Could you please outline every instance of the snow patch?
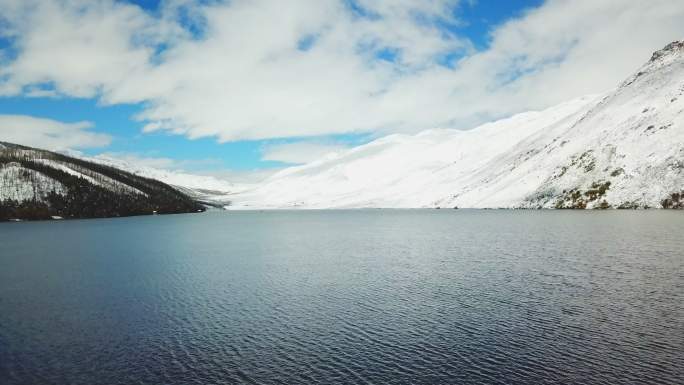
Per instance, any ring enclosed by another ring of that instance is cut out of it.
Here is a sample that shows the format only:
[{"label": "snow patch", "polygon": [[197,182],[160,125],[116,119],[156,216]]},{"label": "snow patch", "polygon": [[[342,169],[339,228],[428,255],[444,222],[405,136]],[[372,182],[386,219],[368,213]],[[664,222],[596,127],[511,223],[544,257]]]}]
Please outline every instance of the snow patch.
[{"label": "snow patch", "polygon": [[102,187],[110,191],[122,191],[129,194],[137,194],[146,196],[146,194],[135,188],[115,180],[105,175],[97,173],[83,167],[71,163],[48,159],[42,158],[44,159],[35,159],[34,162],[46,165],[50,167],[64,172],[71,175],[84,179],[94,185]]},{"label": "snow patch", "polygon": [[26,168],[15,162],[0,165],[0,201],[7,200],[21,201],[30,200],[37,200],[42,201],[52,192],[62,195],[66,195],[66,189],[60,182],[32,169]]}]

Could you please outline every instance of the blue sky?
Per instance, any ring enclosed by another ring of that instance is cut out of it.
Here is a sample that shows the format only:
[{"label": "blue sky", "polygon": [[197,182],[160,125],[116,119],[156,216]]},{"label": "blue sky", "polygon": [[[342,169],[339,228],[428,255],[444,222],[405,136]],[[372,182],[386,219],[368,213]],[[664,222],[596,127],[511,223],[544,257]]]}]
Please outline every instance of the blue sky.
[{"label": "blue sky", "polygon": [[[22,138],[29,144],[44,144],[53,137],[56,149],[61,135],[72,135],[68,145],[89,155],[101,154],[170,159],[187,171],[210,173],[280,168],[394,133],[412,133],[431,128],[469,129],[480,123],[530,109],[542,108],[584,94],[606,90],[634,70],[653,50],[684,33],[676,7],[666,0],[657,0],[646,5],[609,0],[565,2],[550,0],[447,0],[394,2],[390,0],[298,0],[285,7],[277,0],[232,1],[196,0],[183,2],[156,0],[104,0],[98,3],[81,0],[0,0],[0,124],[0,139]],[[23,126],[26,117],[48,119],[51,129]],[[41,139],[31,143],[30,129]],[[651,19],[640,19],[647,9]]]},{"label": "blue sky", "polygon": [[[28,115],[72,123],[86,120],[94,123],[95,131],[106,133],[112,136],[112,142],[104,148],[88,148],[80,150],[87,155],[95,155],[105,152],[128,154],[136,154],[142,157],[164,157],[184,161],[183,169],[187,171],[220,171],[226,169],[240,171],[264,168],[276,168],[286,166],[285,162],[262,160],[262,151],[265,146],[296,142],[301,139],[296,137],[261,140],[248,140],[220,143],[213,137],[190,139],[181,135],[175,135],[163,132],[142,133],[143,124],[134,119],[135,115],[141,111],[141,105],[129,104],[106,106],[100,105],[96,99],[72,98],[20,97],[5,97],[0,99],[0,114]],[[366,143],[374,137],[370,134],[362,134],[325,136],[324,140],[351,146]]]}]

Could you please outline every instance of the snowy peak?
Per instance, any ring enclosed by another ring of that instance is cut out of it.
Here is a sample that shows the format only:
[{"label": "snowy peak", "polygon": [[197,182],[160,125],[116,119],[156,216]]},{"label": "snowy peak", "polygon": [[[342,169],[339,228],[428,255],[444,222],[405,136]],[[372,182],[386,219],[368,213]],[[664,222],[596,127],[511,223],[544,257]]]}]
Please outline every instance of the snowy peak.
[{"label": "snowy peak", "polygon": [[635,74],[629,77],[626,81],[621,84],[621,88],[633,85],[640,86],[640,83],[645,83],[650,82],[653,76],[661,78],[668,78],[668,80],[677,80],[672,78],[671,74],[668,74],[670,67],[684,66],[684,41],[676,41],[669,44],[662,49],[653,53],[649,61],[644,64]]},{"label": "snowy peak", "polygon": [[658,61],[667,56],[671,56],[682,55],[684,52],[684,41],[675,41],[665,46],[663,49],[654,52],[649,62],[650,63]]}]

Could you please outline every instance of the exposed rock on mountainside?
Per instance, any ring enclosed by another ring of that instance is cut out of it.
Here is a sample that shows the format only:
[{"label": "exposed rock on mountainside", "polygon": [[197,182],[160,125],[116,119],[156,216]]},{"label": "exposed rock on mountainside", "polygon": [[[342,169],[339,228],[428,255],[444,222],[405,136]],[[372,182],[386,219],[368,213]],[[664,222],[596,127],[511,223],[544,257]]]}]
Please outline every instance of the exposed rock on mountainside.
[{"label": "exposed rock on mountainside", "polygon": [[0,220],[27,219],[114,217],[135,215],[196,212],[205,210],[203,206],[186,195],[163,183],[152,179],[145,178],[111,167],[82,160],[51,152],[8,143],[0,143]]},{"label": "exposed rock on mountainside", "polygon": [[684,185],[684,42],[675,42],[656,52],[644,66],[615,89],[602,95],[580,98],[540,112],[527,112],[467,131],[449,130],[428,130],[415,135],[392,135],[306,165],[289,168],[273,176],[260,186],[234,197],[233,208],[267,208],[396,207],[533,208],[681,208]]}]

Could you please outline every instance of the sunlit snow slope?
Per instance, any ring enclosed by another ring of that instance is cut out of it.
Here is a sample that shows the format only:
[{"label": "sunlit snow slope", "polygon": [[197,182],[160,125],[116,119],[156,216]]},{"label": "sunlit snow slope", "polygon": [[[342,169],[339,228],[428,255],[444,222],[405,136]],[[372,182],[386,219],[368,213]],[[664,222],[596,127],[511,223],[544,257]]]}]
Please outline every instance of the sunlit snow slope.
[{"label": "sunlit snow slope", "polygon": [[233,197],[232,208],[292,208],[413,207],[599,208],[680,207],[680,194],[684,187],[684,43],[675,42],[659,51],[635,74],[614,90],[603,95],[580,98],[540,112],[528,112],[467,131],[449,130],[428,130],[415,135],[392,135],[312,163],[283,170],[256,188]]}]

